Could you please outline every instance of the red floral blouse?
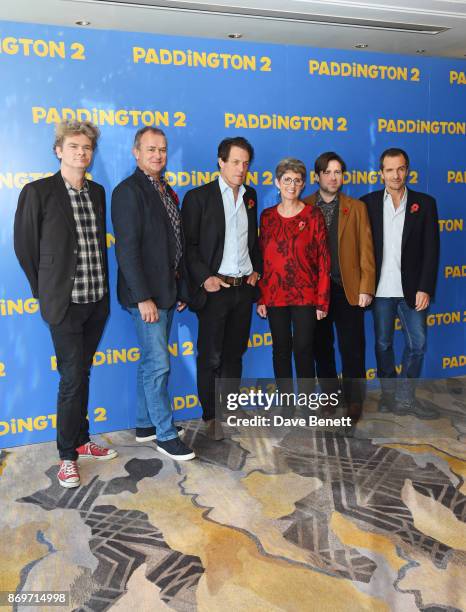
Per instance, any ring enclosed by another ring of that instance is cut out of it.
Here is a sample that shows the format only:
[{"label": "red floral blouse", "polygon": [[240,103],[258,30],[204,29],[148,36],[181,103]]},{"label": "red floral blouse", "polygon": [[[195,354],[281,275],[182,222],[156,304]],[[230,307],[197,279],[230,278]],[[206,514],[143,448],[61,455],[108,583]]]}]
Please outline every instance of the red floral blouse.
[{"label": "red floral blouse", "polygon": [[278,206],[273,206],[263,211],[260,220],[260,243],[263,259],[263,275],[259,283],[261,294],[258,303],[270,306],[313,305],[318,309],[328,312],[330,292],[330,257],[327,242],[327,233],[324,218],[320,210],[314,206],[307,206],[298,214],[290,218],[282,217],[278,212]]}]

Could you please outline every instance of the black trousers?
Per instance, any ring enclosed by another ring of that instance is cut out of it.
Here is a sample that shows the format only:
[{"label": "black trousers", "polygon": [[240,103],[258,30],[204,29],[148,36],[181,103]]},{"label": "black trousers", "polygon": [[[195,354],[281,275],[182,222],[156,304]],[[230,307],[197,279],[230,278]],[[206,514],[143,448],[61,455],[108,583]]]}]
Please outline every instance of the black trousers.
[{"label": "black trousers", "polygon": [[90,370],[94,354],[101,338],[109,311],[108,295],[96,303],[80,304],[71,303],[62,322],[56,325],[49,325],[57,359],[57,366],[60,376],[57,405],[57,447],[61,459],[77,460],[76,448],[89,441],[89,422],[87,418]]},{"label": "black trousers", "polygon": [[203,419],[207,421],[215,417],[215,381],[219,378],[240,380],[242,372],[242,356],[246,352],[248,344],[252,313],[252,306],[256,289],[245,283],[237,287],[222,288],[217,292],[208,293],[206,305],[197,313],[199,324],[197,346],[197,379],[198,393],[203,411]]},{"label": "black trousers", "polygon": [[314,342],[314,332],[316,324],[316,310],[314,306],[284,306],[282,307],[268,307],[267,311],[273,344],[273,361],[274,373],[280,392],[292,392],[292,354],[294,357],[296,374],[298,379],[315,379],[313,346]]},{"label": "black trousers", "polygon": [[327,317],[317,322],[314,338],[314,352],[317,375],[326,391],[335,391],[338,387],[334,345],[334,324],[336,328],[338,343],[342,364],[343,388],[346,403],[360,403],[364,400],[365,388],[365,344],[364,311],[361,307],[350,305],[346,298],[343,287],[332,281],[329,312]]}]

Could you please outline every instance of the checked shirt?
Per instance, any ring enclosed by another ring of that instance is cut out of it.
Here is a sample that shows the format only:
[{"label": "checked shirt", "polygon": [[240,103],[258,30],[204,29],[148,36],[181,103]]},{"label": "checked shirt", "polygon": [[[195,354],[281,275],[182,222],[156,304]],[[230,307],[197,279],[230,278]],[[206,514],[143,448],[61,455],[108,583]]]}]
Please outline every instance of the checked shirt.
[{"label": "checked shirt", "polygon": [[175,236],[176,244],[175,269],[178,269],[182,254],[181,221],[179,209],[164,178],[162,176],[158,181],[146,173],[147,177],[159,195],[166,209]]},{"label": "checked shirt", "polygon": [[99,239],[99,233],[96,217],[90,196],[87,180],[80,191],[75,189],[65,180],[66,187],[71,201],[72,210],[76,226],[78,250],[74,285],[72,290],[71,299],[72,303],[87,303],[100,301],[106,292],[104,269]]}]

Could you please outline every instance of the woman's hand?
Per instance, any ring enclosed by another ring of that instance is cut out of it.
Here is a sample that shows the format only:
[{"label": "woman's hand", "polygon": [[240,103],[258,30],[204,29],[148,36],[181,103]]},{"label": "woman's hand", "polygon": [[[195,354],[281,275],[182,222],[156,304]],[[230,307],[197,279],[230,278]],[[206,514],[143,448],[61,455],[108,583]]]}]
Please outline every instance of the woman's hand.
[{"label": "woman's hand", "polygon": [[262,318],[266,318],[267,316],[267,309],[266,305],[262,304],[261,305],[257,305],[257,314]]},{"label": "woman's hand", "polygon": [[328,313],[322,310],[316,309],[316,314],[317,320],[321,320],[326,317]]}]

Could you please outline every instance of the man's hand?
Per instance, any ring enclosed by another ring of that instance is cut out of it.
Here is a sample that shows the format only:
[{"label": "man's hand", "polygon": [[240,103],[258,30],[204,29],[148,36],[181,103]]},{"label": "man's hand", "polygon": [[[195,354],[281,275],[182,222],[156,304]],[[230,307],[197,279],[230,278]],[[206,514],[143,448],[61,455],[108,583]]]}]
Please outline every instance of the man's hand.
[{"label": "man's hand", "polygon": [[424,310],[429,306],[430,302],[430,298],[429,294],[421,291],[416,292],[415,311],[420,311]]},{"label": "man's hand", "polygon": [[179,301],[178,300],[176,310],[179,312],[181,312],[186,308],[187,304],[185,302]]},{"label": "man's hand", "polygon": [[259,275],[258,272],[254,272],[254,270],[248,277],[246,281],[246,283],[254,287],[259,279]]},{"label": "man's hand", "polygon": [[266,305],[262,304],[261,305],[257,305],[257,306],[256,310],[258,315],[262,318],[266,318],[267,316],[267,309]]},{"label": "man's hand", "polygon": [[152,299],[149,299],[138,303],[138,308],[141,315],[142,320],[147,323],[154,323],[159,320],[159,316],[158,311],[156,305]]},{"label": "man's hand", "polygon": [[359,296],[359,300],[358,305],[363,308],[368,307],[371,303],[373,298],[372,295],[364,293],[360,293]]},{"label": "man's hand", "polygon": [[215,292],[219,291],[222,287],[229,288],[230,286],[219,278],[215,276],[210,276],[205,280],[203,284],[204,288],[207,292]]},{"label": "man's hand", "polygon": [[321,320],[325,318],[325,316],[326,318],[328,313],[322,310],[318,309],[316,309],[316,312],[317,320]]}]

